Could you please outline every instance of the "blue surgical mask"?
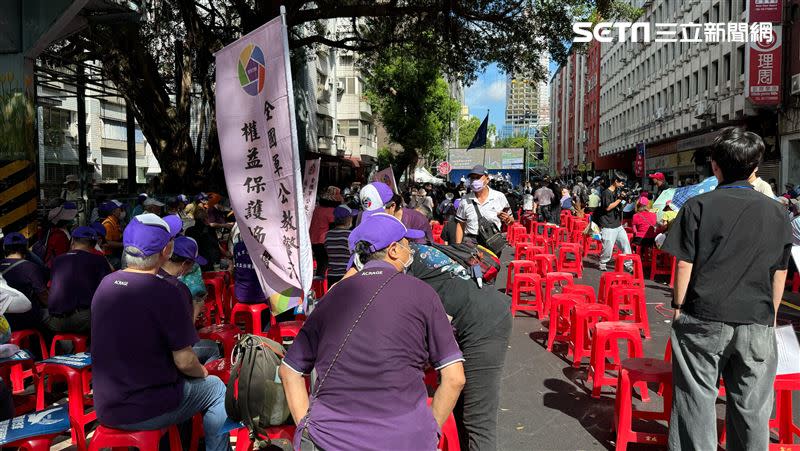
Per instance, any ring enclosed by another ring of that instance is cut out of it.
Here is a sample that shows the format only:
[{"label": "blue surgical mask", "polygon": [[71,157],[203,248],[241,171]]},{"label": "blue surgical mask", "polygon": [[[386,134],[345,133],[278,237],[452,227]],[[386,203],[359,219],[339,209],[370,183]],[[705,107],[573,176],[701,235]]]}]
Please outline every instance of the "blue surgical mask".
[{"label": "blue surgical mask", "polygon": [[479,192],[483,190],[485,186],[485,184],[482,179],[475,179],[470,182],[471,189],[475,192]]}]

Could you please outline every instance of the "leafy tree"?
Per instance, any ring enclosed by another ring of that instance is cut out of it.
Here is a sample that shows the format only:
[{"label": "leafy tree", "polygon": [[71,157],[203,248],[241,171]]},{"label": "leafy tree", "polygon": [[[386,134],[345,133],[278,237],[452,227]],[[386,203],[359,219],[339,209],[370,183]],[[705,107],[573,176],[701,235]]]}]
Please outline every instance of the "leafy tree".
[{"label": "leafy tree", "polygon": [[[614,19],[610,0],[475,0],[443,1],[415,0],[377,2],[373,0],[172,0],[138,1],[143,13],[138,23],[114,24],[101,20],[87,20],[87,29],[57,44],[58,57],[101,61],[104,76],[118,87],[130,105],[163,170],[165,189],[174,190],[203,186],[220,189],[223,185],[214,111],[214,53],[239,37],[277,16],[281,5],[286,7],[292,48],[296,51],[296,62],[319,44],[356,51],[366,60],[380,59],[388,50],[402,49],[423,61],[433,62],[450,76],[469,82],[490,63],[495,62],[507,73],[524,72],[532,79],[544,79],[548,70],[539,64],[540,55],[548,51],[556,60],[564,61],[572,34],[572,21],[587,19],[596,9],[601,17]],[[190,113],[193,103],[201,112],[199,136],[208,136],[207,142],[190,138]],[[335,33],[324,22],[330,19],[337,20]],[[434,150],[414,144],[413,152]]]}]

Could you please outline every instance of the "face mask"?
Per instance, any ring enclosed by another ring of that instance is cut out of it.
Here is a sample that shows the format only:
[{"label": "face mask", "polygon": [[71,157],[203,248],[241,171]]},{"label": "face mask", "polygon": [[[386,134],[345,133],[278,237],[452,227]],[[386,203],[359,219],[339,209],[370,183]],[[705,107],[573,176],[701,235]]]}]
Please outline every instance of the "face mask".
[{"label": "face mask", "polygon": [[483,190],[485,185],[483,181],[484,180],[478,179],[470,181],[470,185],[471,187],[474,192],[479,192]]},{"label": "face mask", "polygon": [[413,263],[414,261],[414,257],[415,253],[414,250],[409,247],[410,246],[400,245],[403,247],[409,252],[409,259],[405,262],[403,264],[404,268],[404,272],[407,272],[410,267]]}]

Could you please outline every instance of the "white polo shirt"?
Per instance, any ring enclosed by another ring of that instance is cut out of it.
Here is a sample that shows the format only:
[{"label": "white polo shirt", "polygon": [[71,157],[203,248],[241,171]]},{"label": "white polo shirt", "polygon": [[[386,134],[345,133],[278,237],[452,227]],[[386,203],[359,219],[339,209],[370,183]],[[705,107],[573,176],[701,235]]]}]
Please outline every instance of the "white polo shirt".
[{"label": "white polo shirt", "polygon": [[489,194],[483,204],[478,200],[474,192],[471,192],[462,198],[459,208],[456,214],[456,220],[464,224],[464,231],[465,235],[477,235],[478,231],[478,217],[472,202],[474,200],[477,204],[482,216],[486,219],[492,222],[500,229],[501,227],[501,219],[496,215],[510,205],[505,195],[498,191],[488,188]]}]

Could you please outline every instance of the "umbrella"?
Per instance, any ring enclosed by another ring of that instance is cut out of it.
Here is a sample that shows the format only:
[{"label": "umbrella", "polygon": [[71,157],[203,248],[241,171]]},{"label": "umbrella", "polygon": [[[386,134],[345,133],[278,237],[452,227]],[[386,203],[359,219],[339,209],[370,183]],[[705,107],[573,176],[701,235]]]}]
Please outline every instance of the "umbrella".
[{"label": "umbrella", "polygon": [[668,188],[662,192],[652,205],[651,210],[656,212],[658,221],[661,221],[662,214],[667,202],[671,201],[677,189],[675,188]]},{"label": "umbrella", "polygon": [[680,209],[689,199],[698,195],[712,191],[717,187],[718,183],[716,176],[712,176],[704,180],[698,184],[686,186],[687,187],[678,188],[675,193],[672,200],[672,205]]}]

